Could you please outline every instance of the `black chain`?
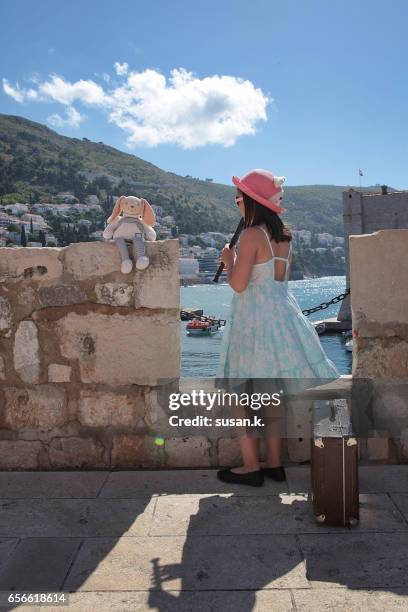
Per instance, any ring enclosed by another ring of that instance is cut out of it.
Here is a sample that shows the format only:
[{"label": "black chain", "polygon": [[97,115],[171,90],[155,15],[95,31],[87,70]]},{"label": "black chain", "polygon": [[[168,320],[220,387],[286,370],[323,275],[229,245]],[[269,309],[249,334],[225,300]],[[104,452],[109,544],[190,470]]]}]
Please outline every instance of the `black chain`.
[{"label": "black chain", "polygon": [[[348,295],[350,294],[350,289],[348,289],[343,293],[338,295],[333,298],[328,302],[323,302],[317,306],[309,309],[302,310],[302,313],[306,316],[319,311],[327,308],[331,305],[337,303],[342,300]],[[187,311],[181,310],[180,315],[186,319],[191,320],[195,319],[204,322],[217,322],[221,325],[225,325],[226,321],[222,319],[218,319],[210,317],[203,315],[195,315],[192,313]]]},{"label": "black chain", "polygon": [[349,294],[350,294],[350,289],[348,289],[343,293],[338,295],[328,302],[324,302],[317,306],[313,308],[302,310],[302,313],[306,316],[307,316],[313,313],[327,308],[331,305],[337,303],[342,300]]}]

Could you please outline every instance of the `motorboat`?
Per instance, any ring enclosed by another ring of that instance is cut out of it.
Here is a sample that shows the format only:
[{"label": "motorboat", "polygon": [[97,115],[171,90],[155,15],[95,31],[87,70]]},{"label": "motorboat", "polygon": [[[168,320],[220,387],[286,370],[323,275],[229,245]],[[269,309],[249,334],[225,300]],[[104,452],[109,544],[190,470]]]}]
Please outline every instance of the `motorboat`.
[{"label": "motorboat", "polygon": [[219,331],[221,325],[220,321],[216,319],[212,319],[208,318],[207,320],[194,319],[187,324],[186,329],[188,335],[195,336],[207,336],[215,334]]}]

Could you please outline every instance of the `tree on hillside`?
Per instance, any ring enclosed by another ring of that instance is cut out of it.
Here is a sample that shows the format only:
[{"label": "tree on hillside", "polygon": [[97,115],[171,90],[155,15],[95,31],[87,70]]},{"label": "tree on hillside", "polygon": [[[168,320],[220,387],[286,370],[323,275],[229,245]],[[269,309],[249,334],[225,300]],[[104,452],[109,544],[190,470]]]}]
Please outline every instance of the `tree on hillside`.
[{"label": "tree on hillside", "polygon": [[21,246],[26,247],[27,245],[27,240],[26,236],[25,227],[23,224],[21,227],[20,242]]}]

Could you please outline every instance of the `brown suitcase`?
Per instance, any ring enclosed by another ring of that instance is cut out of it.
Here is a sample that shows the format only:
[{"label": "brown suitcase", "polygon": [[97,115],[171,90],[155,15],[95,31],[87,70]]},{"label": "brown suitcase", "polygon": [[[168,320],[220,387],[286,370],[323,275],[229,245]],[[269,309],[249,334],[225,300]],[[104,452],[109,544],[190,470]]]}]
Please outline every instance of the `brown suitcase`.
[{"label": "brown suitcase", "polygon": [[311,476],[313,508],[316,520],[320,524],[342,526],[354,526],[358,524],[359,518],[358,461],[358,438],[354,437],[347,399],[332,399],[330,400],[314,400],[313,405],[313,429],[311,455]]}]

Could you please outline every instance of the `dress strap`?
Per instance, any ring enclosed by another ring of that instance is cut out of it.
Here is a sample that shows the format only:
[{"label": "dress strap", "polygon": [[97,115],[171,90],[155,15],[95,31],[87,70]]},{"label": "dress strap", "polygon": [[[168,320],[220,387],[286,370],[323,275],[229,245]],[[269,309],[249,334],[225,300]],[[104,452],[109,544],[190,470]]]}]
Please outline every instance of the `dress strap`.
[{"label": "dress strap", "polygon": [[272,258],[275,258],[274,252],[272,246],[268,233],[265,229],[265,228],[260,225],[258,227],[263,231],[267,238],[270,249],[272,254]]}]

